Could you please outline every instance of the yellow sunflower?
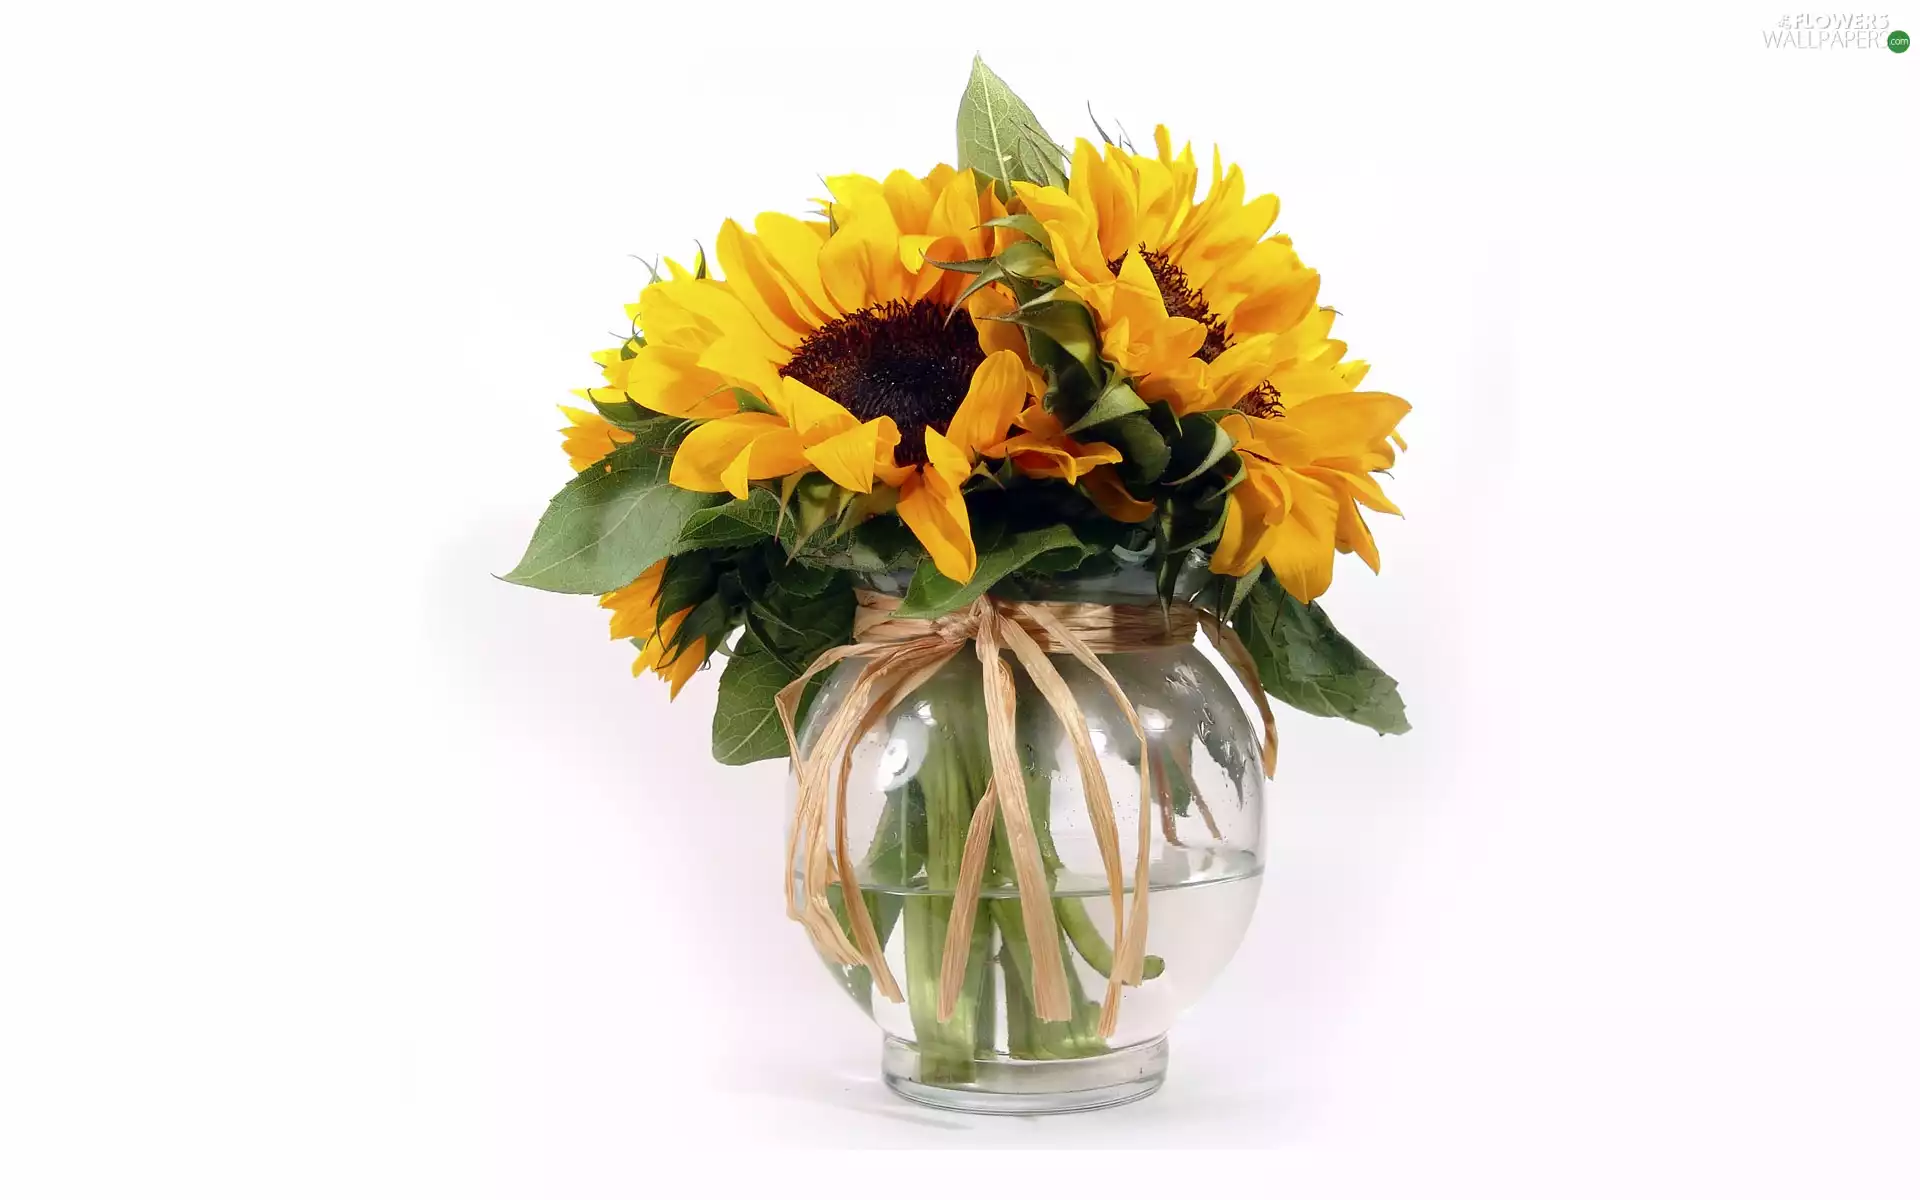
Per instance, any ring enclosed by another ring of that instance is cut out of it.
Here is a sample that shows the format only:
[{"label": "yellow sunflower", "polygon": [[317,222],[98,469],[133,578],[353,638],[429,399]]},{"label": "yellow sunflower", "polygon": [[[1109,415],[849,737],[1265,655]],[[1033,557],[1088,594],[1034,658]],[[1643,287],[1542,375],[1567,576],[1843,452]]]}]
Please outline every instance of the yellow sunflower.
[{"label": "yellow sunflower", "polygon": [[[1397,424],[1409,406],[1396,396],[1352,391],[1366,373],[1366,363],[1343,361],[1347,346],[1329,337],[1334,313],[1318,305],[1318,274],[1303,265],[1286,235],[1267,236],[1280,204],[1271,194],[1248,199],[1239,167],[1224,169],[1215,151],[1212,184],[1204,200],[1193,200],[1198,174],[1190,147],[1174,155],[1167,130],[1160,127],[1154,157],[1078,142],[1067,188],[1015,183],[1020,202],[1042,225],[1063,280],[1095,312],[1103,356],[1133,378],[1141,395],[1166,402],[1179,414],[1236,409],[1221,421],[1246,466],[1246,477],[1229,495],[1224,528],[1211,560],[1214,572],[1239,576],[1266,562],[1289,592],[1304,602],[1325,593],[1336,551],[1354,551],[1377,572],[1378,552],[1359,507],[1398,513],[1370,474],[1392,466]],[[1089,495],[1119,520],[1141,519],[1152,507],[1135,499],[1108,473],[1088,480]]]},{"label": "yellow sunflower", "polygon": [[1317,305],[1319,275],[1302,264],[1286,235],[1265,236],[1279,213],[1279,199],[1269,194],[1248,199],[1239,166],[1224,170],[1215,152],[1212,185],[1204,201],[1193,200],[1198,172],[1190,146],[1175,155],[1165,126],[1155,129],[1156,156],[1139,155],[1109,144],[1103,154],[1083,139],[1077,143],[1067,188],[1014,183],[1019,199],[1044,228],[1063,279],[1097,314],[1104,356],[1132,376],[1143,397],[1166,400],[1178,414],[1236,407],[1257,415],[1273,415],[1290,399],[1352,389],[1366,373],[1364,362],[1342,362],[1346,347],[1328,337],[1334,313]]},{"label": "yellow sunflower", "polygon": [[692,608],[687,608],[661,618],[658,612],[661,583],[668,563],[664,559],[642,573],[633,583],[602,596],[599,606],[611,610],[610,635],[613,639],[638,639],[643,646],[631,669],[635,677],[648,670],[670,683],[670,699],[676,698],[683,685],[703,664],[707,656],[704,638],[696,638],[676,653],[671,648],[674,636]]},{"label": "yellow sunflower", "polygon": [[933,264],[991,256],[1014,236],[984,224],[1006,210],[972,173],[941,166],[922,179],[900,170],[879,181],[856,174],[829,178],[824,222],[770,213],[757,217],[752,234],[729,220],[715,245],[725,279],[700,278],[669,262],[670,277],[648,287],[632,310],[646,340],[629,358],[614,350],[599,356],[607,383],[648,409],[702,421],[676,449],[670,482],[689,490],[748,495],[749,484],[815,469],[848,491],[866,493],[880,484],[897,490],[896,510],[944,574],[961,581],[972,577],[977,558],[961,487],[981,457],[1007,457],[1066,478],[1120,456],[1109,447],[1079,447],[1041,416],[1029,416],[1028,394],[1040,389],[1017,327],[991,318],[1009,311],[1012,301],[992,288],[978,291],[952,311],[967,279]]}]

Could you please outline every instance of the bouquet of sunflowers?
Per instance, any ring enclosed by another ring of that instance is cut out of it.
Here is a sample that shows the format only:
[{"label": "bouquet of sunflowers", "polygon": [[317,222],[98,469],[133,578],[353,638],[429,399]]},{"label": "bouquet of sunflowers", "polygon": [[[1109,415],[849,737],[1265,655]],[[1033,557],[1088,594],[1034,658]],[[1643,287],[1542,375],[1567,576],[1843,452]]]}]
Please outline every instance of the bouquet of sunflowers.
[{"label": "bouquet of sunflowers", "polygon": [[[936,829],[945,794],[926,780],[886,793],[890,820],[913,825],[900,841],[849,847],[845,790],[854,745],[946,666],[956,643],[979,638],[986,672],[956,723],[994,726],[1001,650],[1013,650],[1037,681],[1053,655],[1101,663],[1178,622],[1207,629],[1264,713],[1267,697],[1392,733],[1408,728],[1395,683],[1337,632],[1318,603],[1342,551],[1380,567],[1365,511],[1396,514],[1377,477],[1393,464],[1404,400],[1356,388],[1367,371],[1332,334],[1334,315],[1288,236],[1269,233],[1279,207],[1214,154],[1203,194],[1196,155],[1157,128],[1151,154],[1107,139],[1062,150],[1003,82],[977,60],[958,114],[958,161],[921,174],[833,175],[809,217],[763,212],[748,228],[729,220],[689,267],[669,259],[629,309],[631,336],[596,355],[604,383],[579,392],[562,444],[577,475],[553,498],[510,582],[597,597],[646,670],[679,688],[708,662],[721,660],[712,752],[729,764],[793,754],[798,782],[790,906],[849,979],[898,999],[885,949],[902,910],[846,901],[884,869],[948,897],[933,930],[973,939],[974,906],[998,945],[1025,945],[1027,1031],[1068,1030],[1052,1040],[982,1041],[978,1030],[928,1078],[975,1080],[965,1051],[1057,1058],[1106,1050],[1119,988],[1153,978],[1144,934],[1150,793],[1179,808],[1179,755],[1158,762],[1131,707],[1141,781],[1138,872],[1129,880],[1096,813],[1113,903],[1107,945],[1051,897],[1065,869],[1030,780],[1044,772],[1027,737],[1022,762],[977,739],[949,765],[957,821]],[[906,968],[923,1055],[973,994],[978,961],[908,944]],[[1151,581],[1124,634],[1045,605],[1060,583],[1126,577]],[[824,760],[818,685],[836,667],[867,689]],[[1110,985],[1108,1003],[1091,1017],[1074,972],[1046,948],[1057,938]],[[1083,745],[1070,704],[1056,701],[1063,744]],[[974,896],[1018,895],[1014,916]],[[990,826],[969,862],[971,825]],[[1006,685],[1007,729],[1019,688]],[[1168,815],[1164,843],[1183,846]]]}]

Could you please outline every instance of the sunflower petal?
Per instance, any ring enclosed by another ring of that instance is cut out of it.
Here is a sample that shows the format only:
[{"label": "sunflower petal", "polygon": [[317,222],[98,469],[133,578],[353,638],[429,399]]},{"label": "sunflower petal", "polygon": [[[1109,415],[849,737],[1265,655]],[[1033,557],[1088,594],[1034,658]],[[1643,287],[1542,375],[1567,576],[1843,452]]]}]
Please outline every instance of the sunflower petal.
[{"label": "sunflower petal", "polygon": [[788,293],[789,284],[783,282],[771,257],[757,238],[744,232],[736,221],[729,220],[724,223],[716,241],[716,250],[730,290],[748,310],[770,339],[788,349],[798,346],[813,325],[796,312]]},{"label": "sunflower petal", "polygon": [[818,261],[823,242],[816,227],[785,214],[764,212],[755,219],[755,229],[768,255],[776,266],[793,284],[806,310],[795,313],[819,325],[841,313],[832,303],[823,284]]},{"label": "sunflower petal", "polygon": [[1144,521],[1153,515],[1155,507],[1152,503],[1136,499],[1127,490],[1114,469],[1109,466],[1099,466],[1086,474],[1080,482],[1087,495],[1104,514],[1115,520],[1130,524]]},{"label": "sunflower petal", "polygon": [[747,498],[749,481],[787,474],[807,464],[800,438],[781,416],[767,413],[745,412],[700,424],[677,446],[669,478],[673,485],[689,491],[708,492],[728,491],[741,500]]},{"label": "sunflower petal", "polygon": [[726,392],[727,380],[700,364],[699,356],[688,350],[667,346],[646,345],[639,348],[635,357],[626,363],[624,390],[635,403],[670,416],[694,419],[706,419],[725,416],[733,412],[738,405]]},{"label": "sunflower petal", "polygon": [[1339,549],[1356,553],[1376,575],[1380,572],[1380,561],[1377,546],[1366,522],[1356,506],[1350,500],[1342,499],[1336,530],[1336,544]]},{"label": "sunflower petal", "polygon": [[901,435],[891,417],[882,416],[808,446],[804,452],[806,459],[836,484],[853,492],[864,493],[871,491],[877,463],[883,459],[890,460]]},{"label": "sunflower petal", "polygon": [[1265,556],[1265,542],[1271,538],[1274,527],[1267,524],[1259,497],[1244,488],[1237,488],[1229,494],[1224,525],[1209,564],[1211,571],[1217,574],[1239,577],[1254,569]]},{"label": "sunflower petal", "polygon": [[570,467],[578,473],[604,458],[619,444],[633,441],[634,435],[613,425],[597,413],[562,405],[559,409],[571,422],[563,431],[562,451],[567,455]]},{"label": "sunflower petal", "polygon": [[1027,392],[1027,378],[1024,365],[1017,354],[1009,350],[998,350],[988,356],[974,372],[967,393],[948,424],[946,440],[969,455],[1004,441],[1007,430],[1022,408]]},{"label": "sunflower petal", "polygon": [[805,443],[809,445],[852,429],[859,425],[856,417],[840,404],[797,379],[783,377],[778,382],[779,386],[768,394],[769,400]]},{"label": "sunflower petal", "polygon": [[997,289],[989,287],[973,293],[965,301],[965,307],[973,321],[982,352],[990,356],[998,351],[1010,351],[1025,358],[1026,341],[1020,327],[1013,322],[995,319],[1012,311],[1014,304],[1012,299]]},{"label": "sunflower petal", "polygon": [[758,352],[750,340],[727,336],[714,341],[699,355],[698,365],[730,385],[744,387],[769,400],[777,393],[780,381],[778,366]]},{"label": "sunflower petal", "polygon": [[628,585],[605,594],[599,599],[599,606],[610,611],[610,638],[617,639],[652,637],[658,623],[657,605],[667,563],[667,559],[661,559]]},{"label": "sunflower petal", "polygon": [[[937,570],[959,583],[970,580],[977,566],[977,552],[972,540],[967,509],[957,484],[951,483],[934,470],[923,470],[902,483],[896,511],[929,554]],[[939,435],[929,430],[927,436],[930,451]]]},{"label": "sunflower petal", "polygon": [[1331,584],[1340,501],[1330,486],[1318,480],[1296,475],[1291,481],[1292,502],[1283,521],[1272,527],[1268,538],[1263,540],[1265,559],[1284,589],[1302,603],[1308,603],[1324,593]]},{"label": "sunflower petal", "polygon": [[1217,403],[1223,406],[1235,403],[1260,384],[1278,365],[1282,351],[1278,338],[1270,334],[1262,334],[1241,340],[1230,346],[1207,366],[1206,379],[1208,388]]},{"label": "sunflower petal", "polygon": [[1323,395],[1296,402],[1289,406],[1284,424],[1313,450],[1313,457],[1323,459],[1363,457],[1373,451],[1376,444],[1394,432],[1399,422],[1410,410],[1410,405],[1400,397],[1378,392],[1354,392]]},{"label": "sunflower petal", "polygon": [[972,472],[973,458],[952,442],[948,437],[928,427],[923,431],[928,460],[926,473],[936,475],[952,486],[956,491]]}]

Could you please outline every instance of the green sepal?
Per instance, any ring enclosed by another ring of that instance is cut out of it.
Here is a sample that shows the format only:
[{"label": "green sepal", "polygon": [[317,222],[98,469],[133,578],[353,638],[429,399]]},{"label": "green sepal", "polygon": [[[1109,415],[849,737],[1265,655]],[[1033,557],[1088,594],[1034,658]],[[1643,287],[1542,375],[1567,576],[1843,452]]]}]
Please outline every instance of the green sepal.
[{"label": "green sepal", "polygon": [[631,432],[647,427],[651,422],[664,421],[678,423],[677,419],[653,412],[638,405],[622,393],[614,393],[620,399],[604,401],[593,395],[594,389],[589,389],[587,395],[594,408],[603,418],[616,427]]},{"label": "green sepal", "polygon": [[1245,480],[1247,473],[1244,459],[1237,453],[1216,463],[1214,469],[1214,481],[1197,490],[1191,488],[1183,494],[1189,497],[1189,502],[1197,505],[1214,503],[1222,500]]},{"label": "green sepal", "polygon": [[1259,564],[1245,575],[1237,578],[1226,576],[1217,576],[1224,584],[1224,593],[1217,614],[1230,622],[1258,584],[1266,569],[1265,564]]},{"label": "green sepal", "polygon": [[954,314],[963,310],[965,302],[974,294],[996,283],[1010,283],[1011,279],[998,263],[990,261],[990,265],[973,278],[955,298],[948,311],[948,321]]},{"label": "green sepal", "polygon": [[1133,413],[1145,412],[1149,407],[1134,390],[1126,379],[1116,375],[1092,405],[1066,425],[1064,432],[1069,435],[1078,435],[1091,428]]},{"label": "green sepal", "polygon": [[1023,212],[990,219],[982,223],[984,227],[1013,229],[1045,247],[1051,243],[1045,229],[1037,219],[1030,214]]},{"label": "green sepal", "polygon": [[1049,342],[1068,360],[1076,364],[1093,380],[1103,380],[1107,375],[1101,358],[1099,341],[1092,312],[1067,289],[1055,287],[1025,301],[1009,312],[994,318],[1019,325],[1028,332],[1031,352],[1037,363],[1044,367],[1060,365],[1058,355],[1049,354],[1046,347],[1035,344],[1037,334]]},{"label": "green sepal", "polygon": [[795,546],[804,546],[813,535],[830,522],[838,519],[844,511],[852,494],[840,488],[825,475],[815,471],[804,472],[798,483],[789,493],[788,508],[792,523],[792,539]]},{"label": "green sepal", "polygon": [[929,257],[924,260],[925,264],[937,267],[952,272],[966,274],[979,274],[987,271],[998,265],[998,258],[994,256],[980,258],[954,261],[937,260]]},{"label": "green sepal", "polygon": [[1121,450],[1124,460],[1114,466],[1123,480],[1134,491],[1159,481],[1171,459],[1164,435],[1155,425],[1148,411],[1135,411],[1088,429],[1080,436],[1080,440],[1104,442]]},{"label": "green sepal", "polygon": [[765,400],[748,389],[734,387],[728,389],[736,403],[739,411],[775,414],[776,410]]},{"label": "green sepal", "polygon": [[[675,629],[667,647],[666,657],[670,660],[687,651],[696,640],[704,640],[704,650],[709,653],[723,642],[736,623],[731,608],[723,597],[714,593],[696,604]],[[663,607],[663,615],[671,615]]]},{"label": "green sepal", "polygon": [[996,260],[1008,275],[1031,282],[1046,283],[1053,287],[1059,287],[1062,278],[1053,258],[1041,244],[1031,241],[1020,241],[1010,245],[998,255]]},{"label": "green sepal", "polygon": [[1169,443],[1170,459],[1167,478],[1163,480],[1166,485],[1176,487],[1194,480],[1207,471],[1233,450],[1233,439],[1217,421],[1208,418],[1207,414],[1196,414],[1182,423],[1178,436]]},{"label": "green sepal", "polygon": [[715,555],[706,550],[677,554],[670,558],[661,576],[656,605],[657,617],[662,618],[699,604],[716,594],[718,583],[718,569]]},{"label": "green sepal", "polygon": [[1204,507],[1181,504],[1171,504],[1168,509],[1172,515],[1166,544],[1169,555],[1181,556],[1191,549],[1210,544],[1217,540],[1224,526],[1226,511],[1225,504]]}]

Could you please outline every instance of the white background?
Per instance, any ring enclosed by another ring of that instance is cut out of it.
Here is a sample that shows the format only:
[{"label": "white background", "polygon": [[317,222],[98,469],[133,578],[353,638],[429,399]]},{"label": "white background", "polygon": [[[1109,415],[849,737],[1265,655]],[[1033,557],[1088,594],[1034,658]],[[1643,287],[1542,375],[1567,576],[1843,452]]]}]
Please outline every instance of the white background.
[{"label": "white background", "polygon": [[[1234,5],[652,5],[21,5],[0,39],[4,371],[4,828],[0,828],[0,1192],[10,1196],[702,1196],[676,1167],[846,1194],[1177,1188],[1317,1196],[1913,1196],[1920,1187],[1920,794],[1913,768],[1916,235],[1920,54],[1764,49],[1784,5],[1416,7]],[[1144,141],[1156,120],[1241,162],[1281,211],[1375,385],[1414,402],[1379,579],[1343,559],[1329,608],[1405,688],[1415,731],[1397,740],[1285,712],[1265,897],[1242,955],[1174,1035],[1171,1082],[1154,1100],[1100,1115],[1030,1121],[951,1118],[895,1102],[876,1081],[877,1037],[820,972],[778,896],[783,768],[721,769],[706,754],[713,671],[670,707],[590,603],[498,584],[565,470],[552,406],[586,382],[655,253],[687,254],[727,216],[805,207],[821,173],[928,166],[951,153],[953,108],[977,48],[1063,137],[1090,133],[1086,102]],[[1163,1161],[800,1160],[790,1147],[1142,1149],[1177,1152]],[[1264,1165],[1214,1159],[1225,1148],[1268,1150]]]}]

